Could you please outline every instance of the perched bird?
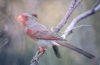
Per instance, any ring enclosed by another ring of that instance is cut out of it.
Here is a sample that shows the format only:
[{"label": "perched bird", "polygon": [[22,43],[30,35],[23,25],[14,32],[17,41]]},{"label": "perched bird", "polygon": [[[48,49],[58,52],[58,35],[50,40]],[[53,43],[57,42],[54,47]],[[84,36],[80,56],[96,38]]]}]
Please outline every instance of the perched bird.
[{"label": "perched bird", "polygon": [[[70,45],[72,44],[67,43],[67,40],[66,40],[62,38],[58,35],[55,33],[51,31],[45,26],[41,24],[38,23],[37,16],[36,14],[24,13],[20,15],[19,14],[18,18],[17,18],[20,23],[22,23],[23,27],[24,25],[25,31],[27,34],[29,36],[34,40],[36,41],[39,49],[39,52],[37,52],[37,55],[39,55],[39,53],[44,53],[47,48],[51,46],[61,46],[67,48],[68,48],[77,52],[85,56],[90,59],[93,59],[95,56],[81,49],[76,47],[77,46]],[[63,44],[60,42],[63,41],[66,43]]]}]

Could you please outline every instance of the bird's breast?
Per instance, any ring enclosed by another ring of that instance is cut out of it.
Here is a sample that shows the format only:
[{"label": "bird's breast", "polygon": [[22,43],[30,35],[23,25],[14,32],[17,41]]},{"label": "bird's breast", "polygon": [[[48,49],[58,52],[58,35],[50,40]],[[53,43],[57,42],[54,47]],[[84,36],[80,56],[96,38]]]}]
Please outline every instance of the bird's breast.
[{"label": "bird's breast", "polygon": [[38,39],[37,38],[37,35],[38,31],[31,29],[28,28],[26,31],[27,35],[33,39],[34,40]]},{"label": "bird's breast", "polygon": [[35,34],[34,35],[35,32],[33,30],[29,29],[27,29],[26,32],[28,36],[35,40],[34,36]]},{"label": "bird's breast", "polygon": [[32,34],[32,30],[31,29],[27,29],[26,32],[30,37]]}]

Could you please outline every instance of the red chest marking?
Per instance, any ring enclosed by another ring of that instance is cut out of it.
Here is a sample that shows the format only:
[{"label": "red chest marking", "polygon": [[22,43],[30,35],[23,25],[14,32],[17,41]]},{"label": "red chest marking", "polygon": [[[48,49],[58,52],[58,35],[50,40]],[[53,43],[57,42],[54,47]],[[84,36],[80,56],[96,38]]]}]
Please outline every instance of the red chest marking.
[{"label": "red chest marking", "polygon": [[26,33],[31,37],[32,37],[32,30],[31,29],[27,29]]}]

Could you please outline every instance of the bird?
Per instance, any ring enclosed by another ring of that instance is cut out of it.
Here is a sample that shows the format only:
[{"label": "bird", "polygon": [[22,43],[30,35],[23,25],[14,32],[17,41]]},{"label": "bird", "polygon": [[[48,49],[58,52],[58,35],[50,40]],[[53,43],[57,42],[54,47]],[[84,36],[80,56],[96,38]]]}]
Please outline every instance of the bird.
[{"label": "bird", "polygon": [[[47,27],[43,25],[38,22],[38,18],[37,14],[33,13],[23,13],[17,17],[17,20],[20,24],[21,22],[21,24],[24,28],[25,29],[25,33],[31,38],[36,41],[37,46],[39,50],[37,53],[38,58],[40,53],[44,53],[47,49],[48,48],[54,46],[59,46],[63,47],[68,48],[81,54],[90,59],[92,59],[96,57],[92,54],[77,47],[69,43],[68,42],[67,40],[62,38],[62,37],[48,29]],[[64,41],[64,44],[61,42]],[[57,51],[55,50],[54,50],[55,52]]]}]

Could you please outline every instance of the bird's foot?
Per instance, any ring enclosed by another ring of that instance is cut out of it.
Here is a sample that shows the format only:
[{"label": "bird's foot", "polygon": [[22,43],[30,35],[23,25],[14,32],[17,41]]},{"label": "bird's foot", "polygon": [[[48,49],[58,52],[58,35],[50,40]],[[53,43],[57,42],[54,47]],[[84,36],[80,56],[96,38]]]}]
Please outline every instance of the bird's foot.
[{"label": "bird's foot", "polygon": [[34,65],[38,65],[39,63],[38,58],[34,58],[31,60],[31,64]]},{"label": "bird's foot", "polygon": [[34,58],[30,61],[33,62],[38,62],[38,58]]}]

